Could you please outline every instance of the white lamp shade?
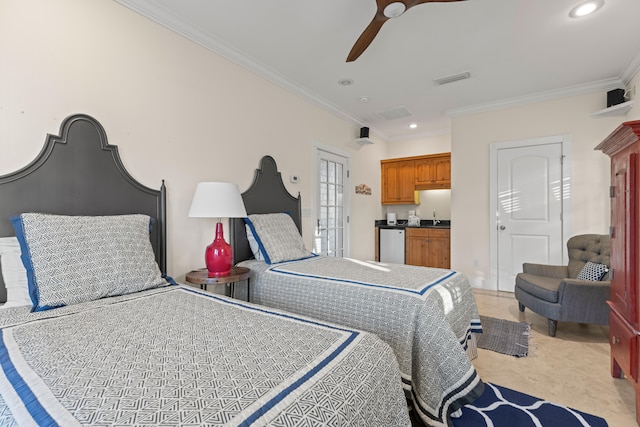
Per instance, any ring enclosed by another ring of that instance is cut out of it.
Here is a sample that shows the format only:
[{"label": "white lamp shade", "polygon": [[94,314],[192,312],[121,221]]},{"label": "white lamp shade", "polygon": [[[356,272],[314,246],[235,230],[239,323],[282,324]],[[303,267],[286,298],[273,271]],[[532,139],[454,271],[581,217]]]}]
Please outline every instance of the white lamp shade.
[{"label": "white lamp shade", "polygon": [[197,185],[188,216],[193,217],[243,218],[247,215],[240,191],[236,184],[221,182],[200,182]]}]

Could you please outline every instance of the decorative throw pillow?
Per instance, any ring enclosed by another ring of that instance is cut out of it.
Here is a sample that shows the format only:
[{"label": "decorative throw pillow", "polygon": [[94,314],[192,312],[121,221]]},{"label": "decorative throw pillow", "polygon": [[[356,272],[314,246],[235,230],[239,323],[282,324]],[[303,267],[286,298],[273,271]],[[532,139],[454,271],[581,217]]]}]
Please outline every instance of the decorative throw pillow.
[{"label": "decorative throw pillow", "polygon": [[18,306],[29,305],[33,305],[28,292],[27,272],[20,258],[20,248],[19,243],[16,237],[0,237],[0,271],[7,295],[7,299],[5,303],[0,305],[0,309]]},{"label": "decorative throw pillow", "polygon": [[581,280],[600,281],[605,275],[609,269],[606,265],[602,264],[596,263],[589,261],[585,265],[580,272],[577,277],[577,279]]},{"label": "decorative throw pillow", "polygon": [[245,220],[258,244],[258,246],[267,264],[296,260],[314,256],[314,254],[305,249],[303,240],[292,218],[287,213],[276,213],[272,214],[253,214],[248,216]]},{"label": "decorative throw pillow", "polygon": [[245,224],[246,233],[250,248],[256,260],[264,260],[264,258],[261,251],[257,241],[253,234],[251,227],[247,224]]},{"label": "decorative throw pillow", "polygon": [[23,262],[27,271],[29,292],[35,312],[112,296],[127,294],[170,284],[161,274],[155,259],[149,236],[151,218],[145,215],[95,216],[68,216],[31,213],[26,213],[11,218],[21,249]]}]

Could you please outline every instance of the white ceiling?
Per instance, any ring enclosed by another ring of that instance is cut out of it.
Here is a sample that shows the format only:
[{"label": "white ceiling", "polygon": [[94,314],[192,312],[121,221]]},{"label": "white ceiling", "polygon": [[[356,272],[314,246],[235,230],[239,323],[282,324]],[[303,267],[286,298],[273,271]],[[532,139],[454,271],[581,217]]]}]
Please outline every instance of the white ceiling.
[{"label": "white ceiling", "polygon": [[[603,90],[603,108],[607,106],[604,91],[625,86],[640,68],[640,0],[607,0],[598,13],[578,19],[568,18],[569,11],[583,0],[470,0],[447,3],[429,3],[416,6],[399,17],[386,22],[368,49],[355,62],[347,63],[346,58],[356,40],[372,19],[377,9],[373,0],[115,0],[293,92],[358,125],[370,127],[372,134],[388,141],[399,141],[448,131],[451,117],[505,106]],[[470,79],[438,87],[433,79],[464,71],[472,73]],[[381,118],[379,113],[402,106],[415,116],[390,120]],[[351,86],[339,85],[342,79],[354,80]],[[409,123],[418,123],[418,129],[408,129]]]}]

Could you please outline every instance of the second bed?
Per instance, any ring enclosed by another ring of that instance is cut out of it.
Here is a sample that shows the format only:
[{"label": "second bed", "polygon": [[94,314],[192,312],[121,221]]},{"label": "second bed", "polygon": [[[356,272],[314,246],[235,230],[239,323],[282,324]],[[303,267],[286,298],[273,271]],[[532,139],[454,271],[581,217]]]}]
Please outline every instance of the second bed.
[{"label": "second bed", "polygon": [[300,198],[291,196],[284,187],[273,158],[265,156],[251,188],[242,194],[249,217],[245,220],[233,220],[231,225],[235,262],[252,270],[249,296],[252,302],[375,333],[392,347],[400,367],[403,385],[413,407],[425,423],[435,426],[446,426],[450,415],[479,396],[485,387],[470,361],[475,355],[475,334],[482,331],[475,301],[468,279],[456,271],[315,255],[305,249],[300,233]]}]

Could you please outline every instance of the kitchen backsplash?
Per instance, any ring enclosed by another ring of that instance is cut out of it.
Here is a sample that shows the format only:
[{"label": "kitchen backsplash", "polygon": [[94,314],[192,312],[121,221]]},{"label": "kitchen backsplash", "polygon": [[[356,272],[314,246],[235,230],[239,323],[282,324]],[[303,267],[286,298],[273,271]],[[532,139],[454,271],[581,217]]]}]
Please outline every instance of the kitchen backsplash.
[{"label": "kitchen backsplash", "polygon": [[436,211],[436,218],[440,220],[451,220],[451,189],[444,189],[442,190],[430,190],[420,191],[420,205],[391,205],[385,206],[384,214],[391,212],[395,212],[398,219],[407,219],[409,215],[409,211],[415,211],[415,213],[421,220],[429,220],[433,219],[433,211]]}]

